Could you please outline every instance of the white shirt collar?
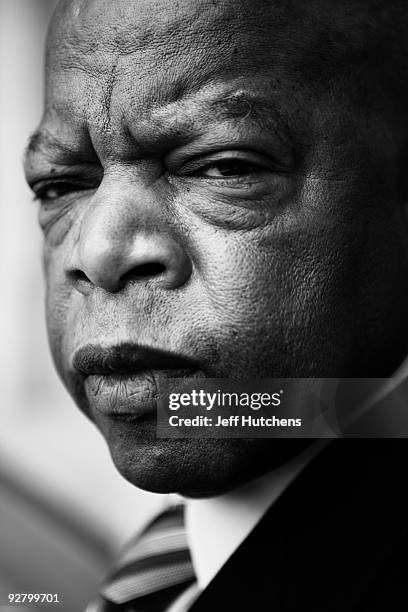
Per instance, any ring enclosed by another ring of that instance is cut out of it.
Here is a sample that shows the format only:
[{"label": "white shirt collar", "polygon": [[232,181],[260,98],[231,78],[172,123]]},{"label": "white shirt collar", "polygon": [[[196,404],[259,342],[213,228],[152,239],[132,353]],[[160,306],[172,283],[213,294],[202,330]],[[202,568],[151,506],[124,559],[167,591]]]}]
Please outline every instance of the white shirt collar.
[{"label": "white shirt collar", "polygon": [[214,577],[229,558],[254,528],[268,509],[277,499],[291,482],[328,441],[319,440],[306,451],[281,467],[229,492],[216,497],[186,500],[186,522],[187,534],[194,567],[200,589],[204,589]]}]

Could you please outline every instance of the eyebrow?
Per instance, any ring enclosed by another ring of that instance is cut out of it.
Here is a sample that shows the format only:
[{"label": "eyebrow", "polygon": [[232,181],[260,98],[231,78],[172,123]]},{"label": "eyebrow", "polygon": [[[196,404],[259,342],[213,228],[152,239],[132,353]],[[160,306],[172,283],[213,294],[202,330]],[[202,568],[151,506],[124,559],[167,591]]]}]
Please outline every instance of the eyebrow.
[{"label": "eyebrow", "polygon": [[206,92],[206,85],[201,89],[175,101],[176,110],[175,114],[173,102],[161,108],[165,115],[179,117],[183,112],[187,126],[190,120],[198,116],[202,118],[203,124],[207,125],[214,117],[220,121],[232,121],[237,123],[246,121],[275,136],[284,144],[292,143],[295,126],[291,126],[291,116],[286,113],[286,104],[281,110],[279,102],[275,97],[273,90],[269,92],[261,93],[255,89],[253,85],[247,87],[243,84],[235,84],[220,91]]},{"label": "eyebrow", "polygon": [[264,99],[244,92],[234,93],[225,97],[218,97],[209,101],[209,105],[211,108],[218,109],[221,114],[226,114],[228,117],[245,119],[248,116],[252,114],[254,110],[257,112],[273,111],[272,105],[267,103]]},{"label": "eyebrow", "polygon": [[209,102],[212,108],[218,109],[220,116],[224,118],[232,118],[244,120],[248,118],[253,120],[263,129],[267,129],[282,137],[288,137],[289,133],[289,126],[287,121],[277,107],[271,100],[244,91],[234,93],[224,98],[218,98]]},{"label": "eyebrow", "polygon": [[53,136],[46,130],[39,128],[29,138],[24,153],[24,160],[26,161],[29,156],[38,153],[44,149],[58,153],[62,151],[72,153],[72,151],[65,145]]},{"label": "eyebrow", "polygon": [[76,149],[71,147],[53,135],[45,128],[38,128],[29,138],[22,157],[25,165],[30,157],[45,151],[48,157],[55,157],[56,161],[60,159],[63,154],[65,161],[77,161],[80,154]]}]

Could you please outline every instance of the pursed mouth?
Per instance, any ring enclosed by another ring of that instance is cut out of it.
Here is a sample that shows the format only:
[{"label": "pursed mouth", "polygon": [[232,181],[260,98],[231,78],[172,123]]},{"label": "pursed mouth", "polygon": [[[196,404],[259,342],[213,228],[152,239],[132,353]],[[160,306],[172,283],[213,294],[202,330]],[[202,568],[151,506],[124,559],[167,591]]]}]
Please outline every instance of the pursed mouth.
[{"label": "pursed mouth", "polygon": [[88,344],[75,351],[71,360],[73,369],[86,376],[97,374],[107,376],[115,374],[120,375],[131,375],[137,372],[148,371],[189,371],[199,369],[200,365],[196,360],[175,353],[129,343],[108,346],[92,344]]},{"label": "pursed mouth", "polygon": [[159,400],[165,393],[167,387],[162,388],[161,383],[164,379],[175,378],[189,378],[198,377],[203,378],[203,374],[197,370],[188,370],[154,371],[150,370],[121,374],[94,374],[86,376],[84,383],[86,393],[90,406],[97,411],[106,415],[130,415],[139,417],[156,412]]},{"label": "pursed mouth", "polygon": [[72,357],[72,366],[83,378],[86,395],[91,409],[108,416],[121,415],[131,415],[139,418],[156,412],[158,402],[160,395],[160,382],[165,379],[178,378],[207,377],[194,360],[164,351],[139,346],[134,344],[127,343],[113,346],[105,346],[89,344],[77,350]]}]

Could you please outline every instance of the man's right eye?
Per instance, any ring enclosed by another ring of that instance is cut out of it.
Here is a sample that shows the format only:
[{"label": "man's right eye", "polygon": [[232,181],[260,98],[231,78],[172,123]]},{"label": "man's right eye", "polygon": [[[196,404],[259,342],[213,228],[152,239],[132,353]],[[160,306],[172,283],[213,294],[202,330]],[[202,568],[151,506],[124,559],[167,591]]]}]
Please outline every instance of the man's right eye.
[{"label": "man's right eye", "polygon": [[84,191],[91,188],[91,186],[75,181],[64,179],[59,180],[43,181],[33,185],[34,199],[45,203],[52,202],[68,195]]}]

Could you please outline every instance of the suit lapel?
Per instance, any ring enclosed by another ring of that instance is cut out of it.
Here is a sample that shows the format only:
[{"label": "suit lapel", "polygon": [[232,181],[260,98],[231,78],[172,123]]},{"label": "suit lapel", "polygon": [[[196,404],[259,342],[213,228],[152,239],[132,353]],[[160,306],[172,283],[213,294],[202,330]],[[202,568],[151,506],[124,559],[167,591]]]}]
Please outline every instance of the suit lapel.
[{"label": "suit lapel", "polygon": [[230,610],[270,610],[274,612],[297,611],[310,608],[315,612],[342,612],[360,609],[368,592],[373,602],[370,611],[376,610],[373,595],[387,580],[387,566],[392,558],[394,568],[404,563],[400,542],[406,537],[407,502],[404,490],[407,450],[403,440],[335,440],[317,457],[287,489],[234,554],[191,608],[192,612],[201,612],[215,609],[226,598]]}]

